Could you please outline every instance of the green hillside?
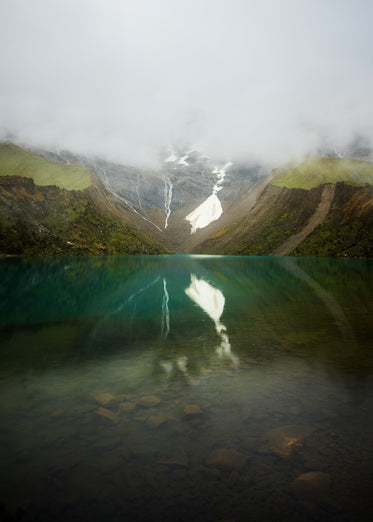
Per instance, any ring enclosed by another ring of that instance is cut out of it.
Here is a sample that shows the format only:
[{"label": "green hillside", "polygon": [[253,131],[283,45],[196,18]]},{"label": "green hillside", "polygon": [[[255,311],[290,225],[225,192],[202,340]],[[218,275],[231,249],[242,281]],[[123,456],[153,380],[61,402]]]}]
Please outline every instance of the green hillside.
[{"label": "green hillside", "polygon": [[13,176],[17,175],[23,177],[32,178],[35,184],[41,186],[48,186],[53,185],[68,190],[83,190],[91,185],[91,179],[90,170],[76,165],[66,165],[58,164],[36,155],[11,143],[0,143],[0,176]]},{"label": "green hillside", "polygon": [[271,184],[279,187],[292,188],[299,188],[309,190],[320,185],[327,183],[332,183],[343,182],[348,185],[361,186],[368,184],[373,185],[373,163],[361,160],[332,158],[312,158],[304,161],[292,169],[278,175],[271,181]]}]

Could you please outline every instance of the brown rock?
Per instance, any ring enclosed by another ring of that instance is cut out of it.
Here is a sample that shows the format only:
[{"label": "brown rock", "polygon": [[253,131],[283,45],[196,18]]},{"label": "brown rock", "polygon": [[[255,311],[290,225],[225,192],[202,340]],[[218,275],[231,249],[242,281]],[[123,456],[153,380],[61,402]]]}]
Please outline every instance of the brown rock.
[{"label": "brown rock", "polygon": [[157,428],[163,425],[167,422],[165,418],[153,415],[146,420],[148,426],[152,428]]},{"label": "brown rock", "polygon": [[119,423],[119,415],[105,408],[101,407],[95,412],[99,415],[107,419],[108,419],[114,423]]},{"label": "brown rock", "polygon": [[306,501],[314,501],[328,495],[330,487],[331,479],[329,474],[317,471],[302,474],[295,479],[292,484],[292,488],[293,492],[298,499]]},{"label": "brown rock", "polygon": [[238,471],[242,470],[245,466],[249,459],[247,455],[240,453],[233,449],[217,449],[212,452],[206,461],[206,465],[219,468],[228,471]]},{"label": "brown rock", "polygon": [[271,430],[266,434],[267,442],[257,450],[261,453],[273,453],[285,458],[291,455],[295,448],[300,447],[305,439],[314,432],[316,428],[309,426],[288,425]]},{"label": "brown rock", "polygon": [[127,413],[132,411],[135,409],[136,405],[134,402],[122,402],[119,407],[120,414],[121,413]]},{"label": "brown rock", "polygon": [[161,402],[159,398],[155,396],[144,396],[137,400],[137,406],[140,407],[145,408],[149,408],[157,406]]},{"label": "brown rock", "polygon": [[109,393],[104,393],[97,395],[95,398],[100,404],[105,405],[110,403],[114,401],[115,400],[115,396]]},{"label": "brown rock", "polygon": [[198,405],[192,404],[190,405],[186,405],[184,409],[184,417],[190,418],[193,417],[197,416],[202,415],[202,411],[200,407]]}]

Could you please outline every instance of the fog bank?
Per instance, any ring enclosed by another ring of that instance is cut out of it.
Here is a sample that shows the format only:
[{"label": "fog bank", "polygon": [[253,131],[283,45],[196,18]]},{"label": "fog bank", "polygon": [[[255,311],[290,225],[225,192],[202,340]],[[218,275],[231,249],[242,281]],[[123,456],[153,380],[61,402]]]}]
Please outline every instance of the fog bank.
[{"label": "fog bank", "polygon": [[238,161],[253,160],[276,164],[309,152],[324,144],[342,148],[358,134],[371,138],[373,134],[373,34],[371,27],[373,3],[362,0],[198,0],[63,0],[1,0],[0,5],[0,67],[2,79],[0,86],[0,134],[3,139],[12,132],[19,141],[51,148],[58,147],[137,165],[156,165],[161,148],[170,145],[197,145],[208,154]]}]

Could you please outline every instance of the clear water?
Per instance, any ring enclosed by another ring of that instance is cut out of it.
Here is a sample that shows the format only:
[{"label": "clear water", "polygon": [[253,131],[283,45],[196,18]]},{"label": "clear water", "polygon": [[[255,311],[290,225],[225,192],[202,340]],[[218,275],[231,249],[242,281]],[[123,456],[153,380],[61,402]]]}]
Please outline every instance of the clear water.
[{"label": "clear water", "polygon": [[0,475],[0,520],[67,521],[175,521],[308,520],[363,521],[373,515],[373,262],[367,260],[178,256],[142,257],[3,259],[0,263]]}]

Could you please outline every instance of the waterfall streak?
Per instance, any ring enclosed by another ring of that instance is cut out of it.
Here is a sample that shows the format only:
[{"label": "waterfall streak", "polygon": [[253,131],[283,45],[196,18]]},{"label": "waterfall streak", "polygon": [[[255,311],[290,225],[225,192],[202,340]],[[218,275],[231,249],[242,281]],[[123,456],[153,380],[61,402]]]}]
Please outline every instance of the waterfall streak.
[{"label": "waterfall streak", "polygon": [[173,188],[172,181],[168,178],[166,178],[165,181],[165,223],[164,228],[166,229],[168,226],[168,220],[170,216],[171,212],[171,208],[172,194]]},{"label": "waterfall streak", "polygon": [[140,193],[139,187],[140,179],[140,174],[138,174],[137,178],[136,191],[138,199],[138,203],[140,208],[143,209],[142,204]]},{"label": "waterfall streak", "polygon": [[104,181],[106,188],[110,191],[109,183],[109,179],[108,177],[105,169],[102,169],[102,172],[104,177]]},{"label": "waterfall streak", "polygon": [[[136,210],[132,204],[125,198],[119,195],[111,189],[109,179],[107,175],[106,170],[102,168],[96,166],[93,160],[93,167],[95,171],[99,174],[101,171],[101,179],[103,176],[105,188],[117,199],[123,202],[134,212],[140,217],[151,224],[155,227],[161,232],[162,232],[161,228],[146,217]],[[138,192],[137,193],[139,198],[140,205],[141,207],[140,197]],[[83,165],[83,161],[79,158],[79,159]],[[136,190],[138,191],[138,185]]]}]

